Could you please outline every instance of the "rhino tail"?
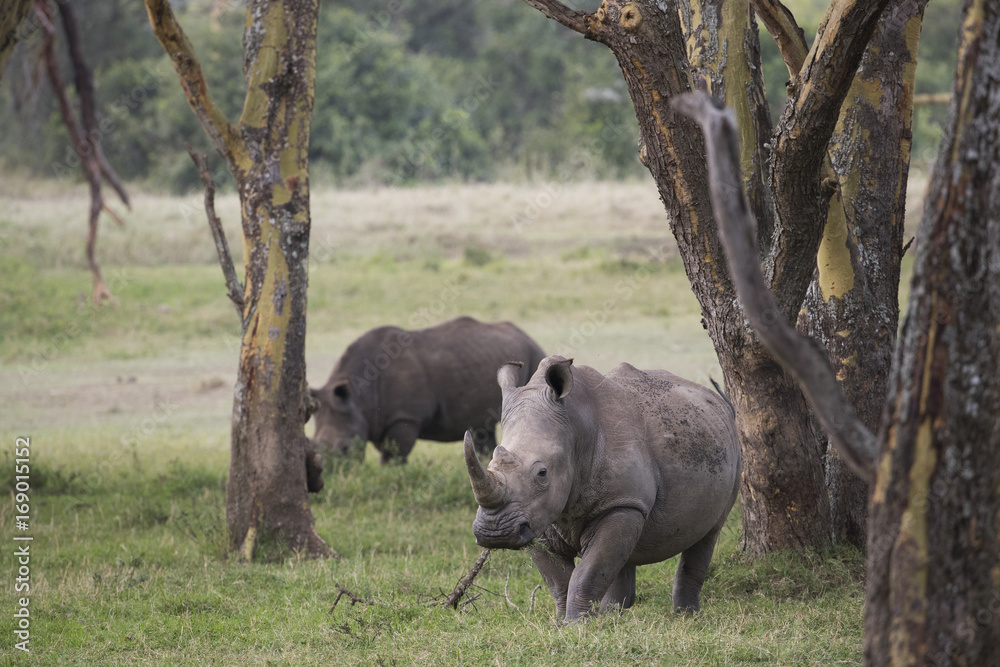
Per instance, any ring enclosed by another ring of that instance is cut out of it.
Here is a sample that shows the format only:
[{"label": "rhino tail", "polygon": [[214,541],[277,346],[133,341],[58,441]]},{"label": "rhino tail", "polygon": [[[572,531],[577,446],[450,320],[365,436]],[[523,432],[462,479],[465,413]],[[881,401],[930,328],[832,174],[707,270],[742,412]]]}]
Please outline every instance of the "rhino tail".
[{"label": "rhino tail", "polygon": [[714,379],[710,377],[710,380],[713,386],[716,391],[723,399],[729,407],[733,417],[735,420],[736,414],[735,407],[725,392],[720,386]]}]

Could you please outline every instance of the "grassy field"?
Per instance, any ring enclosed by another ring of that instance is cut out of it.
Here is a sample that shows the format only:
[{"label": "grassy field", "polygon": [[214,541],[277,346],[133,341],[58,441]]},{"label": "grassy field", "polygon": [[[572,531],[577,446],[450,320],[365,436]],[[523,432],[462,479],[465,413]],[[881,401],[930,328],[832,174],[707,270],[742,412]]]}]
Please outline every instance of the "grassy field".
[{"label": "grassy field", "polygon": [[[15,621],[9,612],[0,621],[2,660],[17,664],[372,664],[578,665],[597,664],[853,664],[861,662],[862,556],[841,550],[824,558],[782,555],[747,563],[738,555],[739,510],[730,517],[703,593],[701,615],[679,618],[669,611],[673,561],[640,569],[636,607],[569,628],[555,623],[553,603],[526,553],[495,552],[477,582],[475,597],[456,612],[438,604],[480,554],[470,530],[475,508],[458,444],[419,443],[408,466],[381,468],[372,449],[365,463],[328,471],[326,490],[312,497],[317,530],[344,557],[317,562],[271,551],[269,561],[244,565],[226,558],[223,512],[231,398],[238,348],[238,321],[226,297],[198,196],[175,198],[138,194],[124,230],[104,223],[98,251],[116,303],[97,308],[89,304],[90,279],[82,258],[86,204],[83,190],[7,181],[0,193],[0,427],[7,480],[13,480],[15,438],[30,437],[31,528],[18,531],[12,502],[0,509],[0,532],[9,543],[0,565],[9,583],[18,575],[12,536],[30,534],[30,656],[13,649]],[[561,353],[604,372],[625,359],[641,367],[662,367],[703,383],[721,376],[651,184],[592,184],[537,186],[493,185],[314,193],[307,346],[308,377],[321,385],[346,343],[375,325],[425,326],[460,314],[515,321],[551,353]],[[236,198],[227,195],[218,204],[239,262]],[[8,583],[3,604],[12,611],[18,595]],[[338,584],[364,600],[338,599]]]}]

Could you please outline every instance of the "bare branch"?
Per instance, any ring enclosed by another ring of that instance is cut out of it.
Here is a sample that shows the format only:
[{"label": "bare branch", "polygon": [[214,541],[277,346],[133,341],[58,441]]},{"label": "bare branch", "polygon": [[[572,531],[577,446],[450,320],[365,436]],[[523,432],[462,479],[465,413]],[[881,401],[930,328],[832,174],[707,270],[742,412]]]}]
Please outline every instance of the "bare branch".
[{"label": "bare branch", "polygon": [[519,610],[519,607],[510,599],[508,591],[509,583],[510,572],[509,569],[505,580],[504,591],[504,596],[506,601],[508,605],[515,608]]},{"label": "bare branch", "polygon": [[245,291],[236,274],[225,233],[220,220],[216,214],[214,204],[214,183],[208,170],[207,161],[205,156],[188,147],[188,152],[195,164],[205,187],[205,207],[209,225],[215,242],[217,252],[226,283],[228,296],[235,306],[241,322],[244,318],[245,304],[244,295]]},{"label": "bare branch", "polygon": [[797,76],[809,51],[803,30],[798,25],[792,13],[778,0],[750,0],[750,4],[775,41],[791,76]]},{"label": "bare branch", "polygon": [[795,377],[840,454],[856,473],[869,482],[873,481],[876,439],[858,418],[847,401],[823,353],[788,324],[766,283],[758,261],[753,220],[741,186],[738,139],[739,135],[735,120],[731,112],[715,106],[709,96],[703,93],[689,93],[676,97],[672,103],[675,109],[695,119],[702,127],[706,139],[711,196],[716,219],[735,287],[750,324],[772,356]]},{"label": "bare branch", "polygon": [[588,19],[591,15],[585,12],[571,9],[562,3],[554,0],[524,0],[525,3],[541,12],[546,16],[575,31],[585,36],[589,35]]},{"label": "bare branch", "polygon": [[533,590],[530,597],[528,614],[530,614],[533,608],[537,591],[542,587],[539,583]]},{"label": "bare branch", "polygon": [[[93,279],[92,300],[96,305],[113,298],[103,279],[96,257],[96,244],[100,211],[105,208],[101,190],[100,171],[94,156],[93,144],[76,119],[65,92],[65,85],[60,74],[55,54],[55,26],[51,18],[48,0],[36,0],[35,11],[44,32],[41,54],[71,142],[89,186],[91,204],[88,219],[88,232],[86,246],[86,256]],[[79,68],[85,66],[76,59],[80,54],[71,47],[70,53],[76,69],[77,87],[81,100],[81,107],[86,108],[86,101],[92,102],[92,90],[82,78]],[[71,29],[67,28],[68,40]],[[68,25],[64,15],[64,26]]]},{"label": "bare branch", "polygon": [[221,110],[212,99],[199,61],[191,44],[172,11],[169,0],[145,0],[148,16],[155,35],[171,59],[179,76],[187,100],[191,108],[218,151],[231,165],[235,164],[235,154],[245,152],[242,139]]},{"label": "bare branch", "polygon": [[490,549],[484,549],[470,571],[464,576],[460,580],[453,591],[446,597],[442,605],[450,607],[457,610],[460,601],[486,562],[491,552]]},{"label": "bare branch", "polygon": [[366,599],[359,596],[337,583],[335,586],[339,592],[335,600],[328,613],[332,613],[342,597],[346,596],[351,602],[351,606],[358,604],[366,604],[370,606],[375,604],[373,600]]}]

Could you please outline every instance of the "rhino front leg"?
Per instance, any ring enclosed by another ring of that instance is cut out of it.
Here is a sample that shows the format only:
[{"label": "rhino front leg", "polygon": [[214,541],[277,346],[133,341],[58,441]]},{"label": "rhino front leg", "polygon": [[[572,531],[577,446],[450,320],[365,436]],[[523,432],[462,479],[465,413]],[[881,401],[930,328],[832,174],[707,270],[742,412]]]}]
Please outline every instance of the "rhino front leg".
[{"label": "rhino front leg", "polygon": [[567,596],[570,580],[575,567],[573,558],[566,557],[552,552],[550,544],[536,543],[529,549],[532,560],[542,576],[543,580],[553,596],[556,608],[556,616],[560,619],[565,618]]},{"label": "rhino front leg", "polygon": [[[584,532],[581,540],[583,547],[580,561],[572,575],[567,598],[566,621],[570,622],[596,612],[595,606],[602,602],[615,585],[610,601],[618,604],[627,601],[622,591],[629,588],[627,578],[619,580],[639,538],[645,521],[643,515],[636,509],[620,509],[608,513]],[[634,567],[631,572],[631,592],[634,600]]]},{"label": "rhino front leg", "polygon": [[700,611],[699,596],[711,561],[717,539],[721,531],[723,521],[719,523],[709,534],[681,554],[675,575],[672,595],[674,612],[679,613]]},{"label": "rhino front leg", "polygon": [[408,456],[412,450],[418,436],[419,430],[416,423],[408,421],[398,421],[391,425],[377,446],[381,454],[381,464],[385,464],[393,462],[405,464]]},{"label": "rhino front leg", "polygon": [[613,607],[624,609],[630,608],[634,603],[635,599],[636,566],[624,566],[611,585],[601,601],[601,610],[603,611]]}]

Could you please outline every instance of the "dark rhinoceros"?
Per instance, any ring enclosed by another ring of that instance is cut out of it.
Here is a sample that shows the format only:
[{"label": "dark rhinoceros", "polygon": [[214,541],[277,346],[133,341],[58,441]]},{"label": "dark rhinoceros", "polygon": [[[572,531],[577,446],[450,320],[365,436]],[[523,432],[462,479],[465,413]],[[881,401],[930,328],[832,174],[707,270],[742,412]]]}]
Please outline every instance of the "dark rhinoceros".
[{"label": "dark rhinoceros", "polygon": [[523,361],[524,369],[517,374],[524,383],[545,354],[539,346],[514,324],[508,322],[482,323],[469,317],[462,317],[415,332],[385,325],[367,332],[350,345],[338,361],[324,388],[311,391],[316,403],[314,439],[323,451],[363,458],[365,441],[371,441],[380,453],[383,464],[394,459],[404,463],[417,438],[448,442],[460,440],[467,429],[473,430],[477,450],[488,454],[496,446],[495,431],[501,404],[501,394],[495,380],[497,368],[508,361]]},{"label": "dark rhinoceros", "polygon": [[496,377],[504,395],[501,422],[503,439],[487,469],[483,469],[467,433],[464,453],[479,509],[472,529],[479,545],[491,548],[530,548],[531,556],[555,599],[558,615],[569,621],[613,605],[629,608],[635,601],[635,568],[681,554],[673,587],[674,610],[699,610],[699,595],[718,536],[737,496],[742,458],[730,403],[712,391],[662,370],[641,371],[623,362],[606,375],[558,356],[544,359],[527,385],[518,387],[522,371],[515,365],[501,366]]}]

